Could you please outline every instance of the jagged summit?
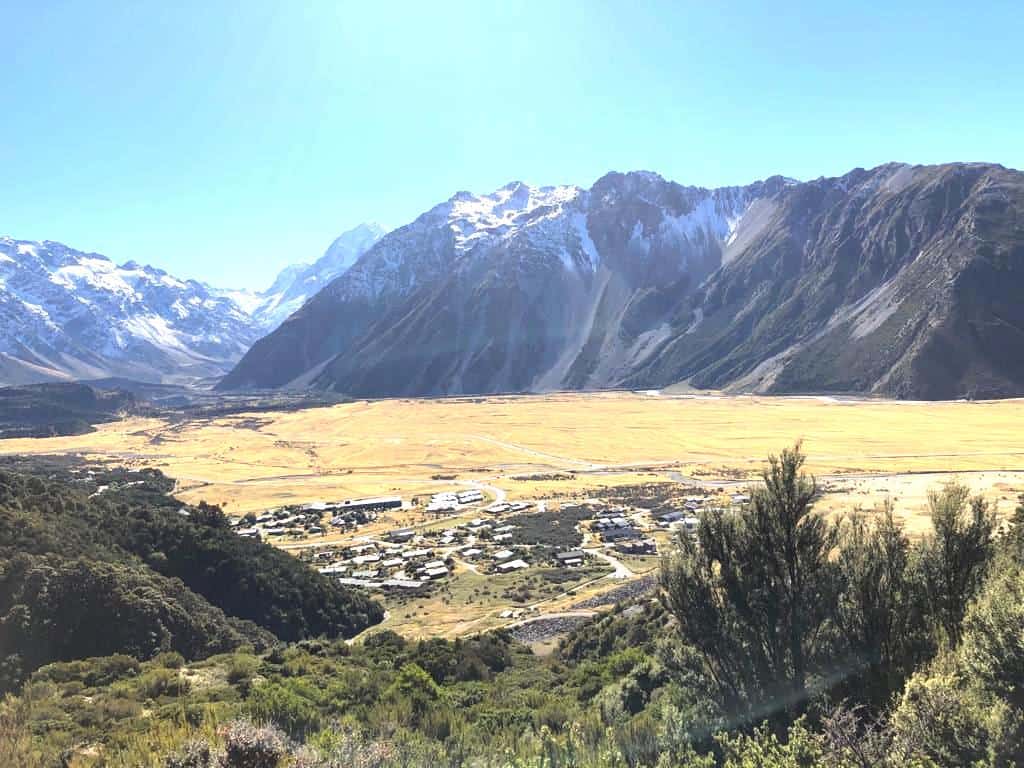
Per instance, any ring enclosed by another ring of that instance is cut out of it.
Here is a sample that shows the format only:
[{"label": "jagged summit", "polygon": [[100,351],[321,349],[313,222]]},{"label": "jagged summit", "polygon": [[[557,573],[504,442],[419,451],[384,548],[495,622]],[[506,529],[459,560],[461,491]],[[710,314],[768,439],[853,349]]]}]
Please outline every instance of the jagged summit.
[{"label": "jagged summit", "polygon": [[[409,375],[418,382],[392,380],[379,391],[468,392],[480,387],[508,390],[544,384],[594,385],[639,354],[638,340],[618,333],[622,321],[662,316],[667,308],[652,296],[670,286],[685,295],[720,265],[723,243],[749,204],[781,187],[783,182],[759,182],[751,186],[711,190],[677,185],[648,172],[605,174],[589,191],[572,185],[534,186],[515,180],[484,196],[461,192],[383,237],[351,268],[254,348],[222,383],[223,387],[309,385],[374,390],[384,381],[349,383],[349,377],[359,378],[392,353],[409,362]],[[447,371],[436,380],[418,365]],[[416,338],[417,351],[401,351],[411,338]],[[488,358],[501,362],[487,373]],[[601,365],[589,359],[600,351]],[[330,381],[333,376],[345,377],[345,383]]]},{"label": "jagged summit", "polygon": [[130,260],[119,266],[103,255],[79,251],[59,242],[18,240],[9,236],[0,236],[0,384],[17,384],[51,380],[88,379],[116,376],[146,381],[190,382],[222,376],[260,336],[270,331],[320,289],[351,266],[384,232],[378,225],[363,224],[338,237],[315,264],[293,266],[283,270],[270,290],[263,292],[218,289],[195,280],[182,280],[159,268]]},{"label": "jagged summit", "polygon": [[678,384],[743,391],[792,392],[864,392],[917,398],[984,397],[1024,394],[1024,313],[1019,297],[1024,268],[1024,174],[992,164],[966,163],[926,166],[893,163],[806,182],[776,176],[747,185],[711,189],[677,184],[648,171],[606,173],[588,189],[511,182],[487,194],[458,193],[389,233],[365,223],[336,238],[317,262],[290,266],[262,293],[222,290],[132,261],[121,264],[50,241],[0,240],[0,382],[108,376],[170,381],[217,376],[233,365],[220,387],[316,387],[362,396],[423,395],[617,387],[659,388]]}]

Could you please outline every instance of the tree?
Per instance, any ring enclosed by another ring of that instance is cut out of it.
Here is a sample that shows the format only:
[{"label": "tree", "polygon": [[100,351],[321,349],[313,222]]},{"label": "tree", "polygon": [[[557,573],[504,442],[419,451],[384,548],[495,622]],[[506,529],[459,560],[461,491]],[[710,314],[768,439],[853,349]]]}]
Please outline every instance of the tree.
[{"label": "tree", "polygon": [[960,632],[959,646],[947,648],[935,661],[911,677],[892,716],[893,727],[898,741],[912,744],[940,765],[1018,766],[1024,763],[1024,599],[1024,568],[1004,554],[968,608]]},{"label": "tree", "polygon": [[968,611],[963,623],[963,639],[957,655],[965,677],[1006,700],[1018,710],[1024,711],[1024,567],[1008,563],[1006,568],[995,568],[982,593]]},{"label": "tree", "polygon": [[409,662],[402,666],[386,694],[395,701],[407,702],[411,707],[412,714],[417,720],[433,708],[442,695],[441,689],[427,671],[414,662]]},{"label": "tree", "polygon": [[969,604],[981,587],[993,549],[993,536],[996,526],[994,515],[982,497],[969,498],[970,492],[966,486],[950,482],[940,490],[929,492],[928,500],[934,533],[924,541],[921,550],[921,568],[927,594],[946,642],[954,648],[960,641],[962,620]]},{"label": "tree", "polygon": [[1003,548],[1018,562],[1024,564],[1024,494],[1018,498],[1018,506],[1009,521],[1009,527],[1003,539]]},{"label": "tree", "polygon": [[771,715],[783,722],[792,714],[802,710],[808,697],[808,675],[822,645],[824,626],[837,595],[836,566],[828,559],[837,539],[836,528],[811,510],[817,491],[816,482],[801,471],[805,458],[798,445],[770,458],[763,476],[763,485],[753,490],[751,504],[738,512],[711,510],[702,516],[695,541],[683,534],[678,538],[679,554],[664,564],[662,578],[668,606],[677,621],[683,640],[697,650],[724,714],[750,721]]},{"label": "tree", "polygon": [[839,642],[849,657],[843,666],[849,671],[835,691],[841,697],[855,695],[876,710],[886,705],[891,695],[900,688],[915,666],[930,650],[921,602],[921,594],[909,567],[910,545],[901,525],[895,519],[891,502],[886,501],[872,526],[863,516],[857,515],[846,521],[841,530],[839,552],[836,560],[841,577],[842,589],[836,606],[835,621],[840,634]]}]

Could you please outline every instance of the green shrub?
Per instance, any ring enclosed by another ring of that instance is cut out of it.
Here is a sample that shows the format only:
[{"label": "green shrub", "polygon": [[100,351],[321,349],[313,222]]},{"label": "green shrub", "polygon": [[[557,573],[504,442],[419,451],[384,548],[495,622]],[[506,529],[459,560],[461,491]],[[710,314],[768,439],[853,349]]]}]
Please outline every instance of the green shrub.
[{"label": "green shrub", "polygon": [[163,696],[178,697],[187,694],[190,689],[190,685],[187,679],[183,678],[178,670],[157,667],[147,671],[140,676],[137,682],[137,689],[146,699],[157,699]]},{"label": "green shrub", "polygon": [[280,727],[292,737],[300,738],[319,729],[321,725],[321,716],[315,704],[292,690],[276,683],[264,683],[253,688],[247,701],[246,708],[251,717],[258,722],[267,724],[272,723]]},{"label": "green shrub", "polygon": [[181,669],[185,663],[184,657],[179,653],[175,651],[169,651],[158,654],[152,661],[159,666],[169,669]]},{"label": "green shrub", "polygon": [[228,682],[234,685],[250,681],[259,667],[259,660],[253,656],[236,654],[231,657],[226,670],[226,677]]}]

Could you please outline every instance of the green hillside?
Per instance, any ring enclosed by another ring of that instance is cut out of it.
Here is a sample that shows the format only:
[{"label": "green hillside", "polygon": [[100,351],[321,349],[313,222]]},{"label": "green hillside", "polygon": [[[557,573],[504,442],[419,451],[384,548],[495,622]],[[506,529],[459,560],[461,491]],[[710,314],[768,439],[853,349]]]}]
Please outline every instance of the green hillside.
[{"label": "green hillside", "polygon": [[314,637],[349,637],[383,618],[380,607],[359,594],[340,587],[285,553],[262,543],[235,536],[219,509],[203,505],[188,509],[168,495],[173,483],[156,471],[137,472],[83,467],[67,461],[12,461],[9,466],[17,471],[0,471],[0,690],[13,690],[41,664],[123,652],[145,660],[162,651],[176,651],[193,660],[246,644],[265,649],[279,642]]},{"label": "green hillside", "polygon": [[[160,511],[167,481],[155,473],[98,503],[74,472],[50,480],[5,473],[0,484],[0,502],[5,511],[2,622],[7,670],[20,655],[28,678],[0,706],[0,765],[147,766],[166,768],[306,768],[448,766],[667,768],[840,766],[1014,766],[1024,759],[1024,509],[1002,533],[986,505],[957,485],[936,489],[931,498],[933,534],[909,541],[889,509],[832,523],[813,512],[818,489],[802,472],[800,452],[788,450],[770,463],[747,508],[705,512],[695,538],[681,538],[663,567],[661,595],[617,608],[577,629],[549,657],[538,657],[503,631],[460,640],[410,641],[386,630],[355,644],[313,635],[318,624],[310,615],[281,624],[303,637],[293,642],[263,644],[267,631],[240,625],[194,576],[192,586],[146,564],[158,551],[179,564],[182,548],[211,548],[220,531],[216,510]],[[68,641],[46,647],[44,633],[15,635],[11,628],[38,626]],[[351,600],[349,616],[376,617],[375,606]],[[123,522],[116,535],[97,531],[113,517]],[[28,653],[38,645],[55,662],[31,669],[47,660]],[[270,556],[260,566],[291,573]],[[128,472],[114,482],[135,483],[144,476]],[[115,631],[111,611],[129,619]],[[198,527],[188,539],[178,525]]]}]

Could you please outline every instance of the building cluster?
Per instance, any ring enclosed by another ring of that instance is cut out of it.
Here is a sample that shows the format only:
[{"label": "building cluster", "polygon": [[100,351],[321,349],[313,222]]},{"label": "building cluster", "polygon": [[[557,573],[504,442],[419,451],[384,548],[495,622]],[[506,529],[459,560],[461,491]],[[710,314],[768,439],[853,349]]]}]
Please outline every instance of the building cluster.
[{"label": "building cluster", "polygon": [[503,549],[491,553],[490,558],[490,567],[494,573],[503,574],[525,569],[529,567],[529,563],[519,556],[516,550],[512,549]]},{"label": "building cluster", "polygon": [[403,503],[401,497],[394,496],[348,500],[332,503],[318,502],[307,506],[312,509],[331,516],[330,525],[343,531],[354,530],[360,526],[376,520],[379,513],[394,509],[401,509]]},{"label": "building cluster", "polygon": [[422,538],[434,541],[440,547],[452,547],[455,555],[468,562],[482,565],[491,572],[502,573],[527,567],[528,563],[517,557],[511,543],[516,525],[490,521],[479,518],[467,522],[442,531],[424,532]]},{"label": "building cluster", "polygon": [[590,527],[592,532],[597,533],[603,543],[613,543],[618,541],[643,538],[643,534],[638,528],[634,520],[625,516],[625,511],[620,508],[599,511]]},{"label": "building cluster", "polygon": [[484,499],[483,493],[475,488],[462,491],[446,491],[433,494],[429,503],[426,508],[427,513],[438,515],[455,513],[464,507],[482,503]]},{"label": "building cluster", "polygon": [[[504,516],[532,510],[536,503],[522,501],[493,503],[485,507],[483,493],[475,488],[435,493],[431,498],[426,511],[439,513],[471,511],[480,516],[467,521],[451,521],[449,527],[430,530],[410,527],[391,529],[379,539],[316,553],[314,563],[320,571],[347,585],[400,594],[417,594],[451,575],[455,562],[462,562],[479,574],[503,574],[524,570],[543,560],[544,565],[562,568],[582,567],[595,555],[578,544],[554,552],[551,546],[528,546],[517,542],[515,521]],[[573,511],[572,518],[608,551],[624,555],[656,555],[659,549],[651,533],[660,529],[696,532],[701,512],[709,502],[708,496],[690,496],[676,509],[646,513],[636,508],[588,503],[585,516]],[[379,513],[404,506],[401,498],[396,496],[314,503],[268,511],[258,516],[250,516],[237,529],[240,535],[268,536],[289,533],[309,534],[320,532],[329,525],[348,531],[377,519]],[[750,502],[747,494],[731,495],[733,506]],[[564,511],[581,505],[565,504]],[[536,507],[543,512],[545,504],[541,501]]]},{"label": "building cluster", "polygon": [[413,594],[424,591],[429,583],[447,577],[450,573],[450,566],[448,562],[435,554],[433,548],[385,543],[368,542],[333,550],[320,551],[314,557],[314,563],[322,574],[334,577],[342,584],[380,591]]},{"label": "building cluster", "polygon": [[654,540],[646,536],[634,519],[625,515],[625,510],[619,508],[599,512],[590,529],[599,535],[603,543],[613,545],[616,552],[628,555],[648,555],[657,553],[657,546]]},{"label": "building cluster", "polygon": [[622,541],[615,542],[615,550],[621,554],[630,555],[652,555],[657,554],[657,545],[654,539],[648,538]]},{"label": "building cluster", "polygon": [[258,514],[251,514],[233,520],[231,524],[236,534],[246,538],[264,539],[268,537],[321,535],[324,531],[321,515],[305,511],[298,507],[285,507],[265,511]]},{"label": "building cluster", "polygon": [[454,559],[464,560],[481,573],[506,573],[527,568],[529,564],[521,548],[512,547],[511,541],[515,525],[496,520],[478,518],[443,530],[419,530],[407,527],[389,530],[381,539],[330,550],[323,550],[313,555],[313,563],[322,573],[333,577],[343,584],[373,590],[405,594],[428,590],[430,583],[449,577]]},{"label": "building cluster", "polygon": [[298,505],[290,505],[268,510],[258,514],[251,513],[232,522],[235,531],[240,536],[260,539],[271,536],[293,536],[297,537],[323,535],[326,531],[324,518],[330,516],[329,526],[345,531],[350,531],[375,520],[380,512],[402,508],[402,498],[395,496],[327,502],[321,501]]},{"label": "building cluster", "polygon": [[682,529],[688,532],[694,532],[700,519],[687,511],[674,510],[656,516],[655,520],[659,527],[669,530],[675,530]]},{"label": "building cluster", "polygon": [[573,549],[555,553],[552,559],[555,565],[562,567],[577,567],[582,565],[586,562],[588,555],[583,549]]},{"label": "building cluster", "polygon": [[522,501],[515,502],[497,502],[488,506],[483,509],[485,513],[493,515],[509,513],[520,513],[529,510],[533,507],[533,503]]},{"label": "building cluster", "polygon": [[[672,531],[682,531],[692,535],[696,533],[700,521],[699,517],[709,502],[708,496],[691,496],[686,498],[682,509],[675,510],[655,515],[654,519],[658,527]],[[736,493],[729,496],[729,501],[733,508],[742,507],[750,502],[750,495],[743,493]]]}]

